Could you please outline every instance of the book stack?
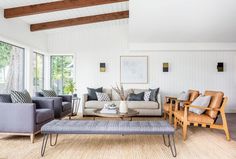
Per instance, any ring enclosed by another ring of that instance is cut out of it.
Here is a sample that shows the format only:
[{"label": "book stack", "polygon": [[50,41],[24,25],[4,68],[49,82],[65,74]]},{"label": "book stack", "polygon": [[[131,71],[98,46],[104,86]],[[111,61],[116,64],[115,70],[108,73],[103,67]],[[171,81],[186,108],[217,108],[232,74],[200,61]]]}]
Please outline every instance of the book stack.
[{"label": "book stack", "polygon": [[109,114],[117,114],[117,110],[116,109],[112,109],[104,108],[100,111],[100,113]]}]

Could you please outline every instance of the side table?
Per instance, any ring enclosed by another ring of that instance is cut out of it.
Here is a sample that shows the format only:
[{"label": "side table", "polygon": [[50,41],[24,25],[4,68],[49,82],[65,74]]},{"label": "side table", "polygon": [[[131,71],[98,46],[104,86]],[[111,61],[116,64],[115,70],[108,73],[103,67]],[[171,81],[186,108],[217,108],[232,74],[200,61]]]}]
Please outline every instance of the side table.
[{"label": "side table", "polygon": [[70,120],[72,116],[76,116],[78,112],[79,107],[81,99],[82,98],[77,97],[73,97],[72,100],[71,114],[68,115]]}]

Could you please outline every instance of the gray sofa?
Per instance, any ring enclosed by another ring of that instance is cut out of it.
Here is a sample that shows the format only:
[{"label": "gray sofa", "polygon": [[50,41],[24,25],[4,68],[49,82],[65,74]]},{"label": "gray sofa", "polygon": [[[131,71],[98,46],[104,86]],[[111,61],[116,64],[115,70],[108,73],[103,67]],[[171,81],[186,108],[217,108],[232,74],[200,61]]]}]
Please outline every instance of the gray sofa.
[{"label": "gray sofa", "polygon": [[72,109],[72,96],[70,95],[59,95],[56,97],[44,97],[42,93],[40,92],[36,92],[36,97],[33,98],[36,99],[51,99],[53,100],[54,112],[54,116],[56,119],[60,119],[70,114]]},{"label": "gray sofa", "polygon": [[41,127],[48,122],[54,119],[53,106],[53,100],[49,99],[33,99],[33,103],[12,103],[11,98],[9,94],[0,94],[0,133],[14,135],[23,135],[30,136],[32,144],[34,141],[34,135],[40,132]]},{"label": "gray sofa", "polygon": [[[103,92],[107,93],[109,96],[111,100],[112,101],[106,102],[108,101],[88,101],[88,96],[87,94],[83,94],[82,97],[82,103],[80,106],[79,111],[78,113],[80,117],[83,117],[85,115],[94,115],[94,112],[96,109],[103,108],[104,104],[107,103],[115,103],[117,106],[118,107],[120,102],[120,98],[114,90],[110,89],[103,89]],[[150,101],[127,101],[128,108],[131,108],[139,112],[138,116],[161,116],[162,114],[161,99],[160,94],[159,92],[157,96],[158,102]],[[133,93],[138,93],[146,91],[145,89],[131,89],[135,92]],[[126,93],[130,92],[130,89],[125,90],[125,94]]]}]

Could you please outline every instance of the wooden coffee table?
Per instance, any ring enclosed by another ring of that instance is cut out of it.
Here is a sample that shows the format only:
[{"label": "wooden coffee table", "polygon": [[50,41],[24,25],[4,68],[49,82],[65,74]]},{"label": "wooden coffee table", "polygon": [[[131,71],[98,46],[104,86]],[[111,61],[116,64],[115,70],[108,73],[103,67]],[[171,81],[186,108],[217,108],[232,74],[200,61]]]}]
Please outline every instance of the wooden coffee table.
[{"label": "wooden coffee table", "polygon": [[129,108],[127,113],[120,113],[118,110],[116,114],[103,113],[99,112],[103,109],[98,109],[94,111],[94,115],[101,117],[114,118],[119,118],[123,120],[124,118],[129,117],[130,117],[130,122],[132,119],[132,117],[137,115],[138,113],[139,115],[139,112],[135,110],[131,109],[130,110]]}]

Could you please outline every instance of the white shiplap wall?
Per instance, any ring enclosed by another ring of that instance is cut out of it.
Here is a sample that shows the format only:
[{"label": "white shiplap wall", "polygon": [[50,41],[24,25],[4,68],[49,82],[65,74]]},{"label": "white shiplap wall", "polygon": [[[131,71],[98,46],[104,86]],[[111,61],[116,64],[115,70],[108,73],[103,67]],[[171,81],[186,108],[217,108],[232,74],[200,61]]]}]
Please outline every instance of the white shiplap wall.
[{"label": "white shiplap wall", "polygon": [[[119,81],[120,73],[119,57],[122,55],[148,55],[149,59],[149,84],[139,85],[125,85],[125,87],[147,88],[160,86],[162,96],[169,95],[176,95],[181,91],[189,89],[189,88],[198,89],[202,92],[207,89],[223,91],[229,98],[229,104],[227,108],[227,112],[236,112],[236,51],[209,51],[194,50],[190,51],[187,50],[183,51],[180,50],[176,51],[129,51],[128,38],[128,25],[123,24],[119,26],[96,28],[79,31],[74,31],[73,33],[53,34],[49,34],[48,39],[48,45],[50,53],[74,53],[76,56],[76,79],[79,93],[86,92],[86,86],[97,87],[102,86],[109,87]],[[166,73],[162,73],[162,62],[170,62],[170,72]],[[217,62],[224,62],[225,66],[225,72],[218,73],[216,68]],[[103,73],[99,72],[99,62],[106,62],[107,68],[107,72]]]}]

